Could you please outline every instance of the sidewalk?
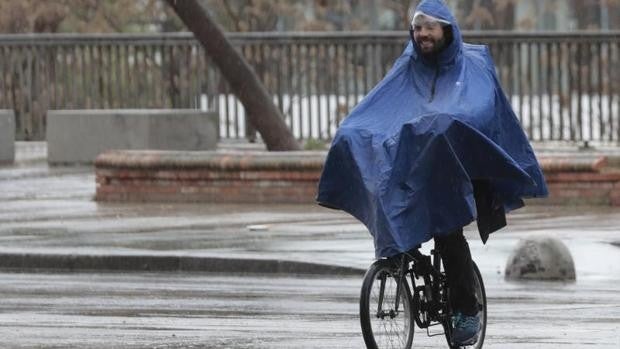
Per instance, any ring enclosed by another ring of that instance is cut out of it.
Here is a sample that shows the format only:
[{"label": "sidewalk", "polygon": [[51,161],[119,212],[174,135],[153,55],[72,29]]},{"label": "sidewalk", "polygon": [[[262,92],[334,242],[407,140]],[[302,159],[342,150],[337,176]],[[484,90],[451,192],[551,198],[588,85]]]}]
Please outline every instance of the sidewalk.
[{"label": "sidewalk", "polygon": [[[360,274],[373,260],[372,240],[362,225],[346,214],[312,205],[246,205],[97,203],[92,200],[95,190],[94,174],[91,167],[47,167],[45,143],[18,142],[15,165],[0,167],[0,257],[0,267],[15,268],[144,270],[181,270],[192,271],[326,273]],[[493,235],[486,247],[480,243],[473,225],[467,229],[472,251],[485,273],[502,275],[506,259],[519,239],[529,234],[549,234],[562,238],[572,251],[580,275],[606,275],[609,271],[601,268],[601,261],[594,263],[591,257],[610,252],[618,252],[603,262],[620,278],[620,249],[611,244],[620,240],[620,210],[606,207],[584,208],[527,207],[509,215],[509,227]]]},{"label": "sidewalk", "polygon": [[[362,254],[368,262],[372,259],[370,240],[360,233],[361,227],[345,215],[315,206],[262,206],[186,204],[131,204],[97,203],[92,200],[95,190],[94,174],[91,167],[48,167],[45,156],[46,152],[45,143],[18,142],[15,165],[0,167],[0,262],[0,267],[23,269],[41,268],[60,269],[163,270],[318,273],[361,273],[360,269],[348,266],[345,260],[326,251],[323,257],[310,253],[295,253],[293,245],[305,240],[317,242],[317,235],[329,231],[329,223],[344,221],[349,231],[359,234]],[[336,234],[328,239],[340,239]]]}]

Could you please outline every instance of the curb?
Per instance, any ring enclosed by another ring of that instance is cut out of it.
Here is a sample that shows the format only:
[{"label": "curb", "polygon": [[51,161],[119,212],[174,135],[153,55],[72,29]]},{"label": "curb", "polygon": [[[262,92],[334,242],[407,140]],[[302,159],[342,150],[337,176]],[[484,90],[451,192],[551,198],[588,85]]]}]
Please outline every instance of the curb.
[{"label": "curb", "polygon": [[306,262],[268,259],[253,259],[177,256],[127,255],[98,255],[62,254],[11,253],[0,253],[0,269],[67,271],[114,271],[143,272],[193,272],[226,273],[269,274],[303,274],[360,276],[364,274],[365,270],[349,267]]}]

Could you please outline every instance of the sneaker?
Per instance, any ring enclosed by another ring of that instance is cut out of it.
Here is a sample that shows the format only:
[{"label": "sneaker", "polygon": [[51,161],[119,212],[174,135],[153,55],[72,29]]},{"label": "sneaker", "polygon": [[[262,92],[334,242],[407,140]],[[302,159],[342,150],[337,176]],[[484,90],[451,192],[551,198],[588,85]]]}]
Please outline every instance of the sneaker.
[{"label": "sneaker", "polygon": [[475,344],[477,342],[481,326],[480,324],[480,320],[478,316],[468,316],[458,312],[453,317],[454,328],[453,333],[453,341],[455,345],[462,346],[467,346]]}]

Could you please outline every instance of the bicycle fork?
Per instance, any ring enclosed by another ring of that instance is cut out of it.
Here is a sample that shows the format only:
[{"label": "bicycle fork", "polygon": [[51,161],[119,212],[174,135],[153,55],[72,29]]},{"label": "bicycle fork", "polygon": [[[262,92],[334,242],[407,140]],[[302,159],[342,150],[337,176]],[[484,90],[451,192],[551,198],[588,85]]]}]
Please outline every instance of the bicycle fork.
[{"label": "bicycle fork", "polygon": [[386,280],[388,276],[387,274],[382,275],[380,285],[380,289],[377,312],[377,317],[382,319],[388,316],[392,319],[396,317],[399,312],[401,293],[403,292],[403,288],[402,283],[406,282],[407,260],[405,256],[403,256],[400,262],[400,266],[398,270],[396,282],[396,286],[395,305],[393,309],[386,313],[383,308]]}]

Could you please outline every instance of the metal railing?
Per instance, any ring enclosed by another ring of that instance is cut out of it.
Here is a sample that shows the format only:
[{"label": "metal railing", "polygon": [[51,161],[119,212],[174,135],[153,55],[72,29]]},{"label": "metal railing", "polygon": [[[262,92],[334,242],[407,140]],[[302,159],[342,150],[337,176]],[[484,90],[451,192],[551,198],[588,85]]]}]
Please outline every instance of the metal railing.
[{"label": "metal railing", "polygon": [[[244,110],[202,48],[189,32],[163,34],[140,34],[86,35],[68,34],[0,35],[0,108],[13,108],[17,116],[18,139],[43,139],[45,135],[45,116],[48,109],[117,108],[197,108],[217,110],[220,116],[220,135],[224,138],[248,137],[252,132],[246,123]],[[502,84],[528,136],[535,141],[588,141],[616,143],[620,141],[620,32],[588,33],[552,33],[470,32],[464,34],[466,42],[488,44],[492,52]],[[311,33],[231,33],[229,37],[255,69],[283,114],[294,135],[301,139],[329,139],[348,112],[385,74],[405,46],[408,36],[402,32],[317,32]]]}]

